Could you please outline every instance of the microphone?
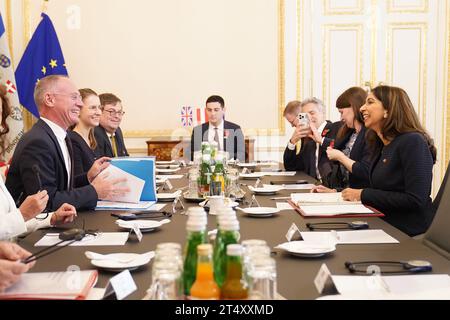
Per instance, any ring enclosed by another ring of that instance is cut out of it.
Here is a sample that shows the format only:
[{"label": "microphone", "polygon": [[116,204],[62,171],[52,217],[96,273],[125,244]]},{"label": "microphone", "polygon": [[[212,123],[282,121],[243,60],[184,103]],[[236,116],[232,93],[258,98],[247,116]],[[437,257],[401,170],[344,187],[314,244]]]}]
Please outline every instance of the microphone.
[{"label": "microphone", "polygon": [[32,166],[32,169],[36,177],[38,183],[38,187],[39,187],[38,191],[42,191],[42,184],[40,176],[40,169],[39,165],[36,164]]},{"label": "microphone", "polygon": [[[50,246],[39,251],[25,259],[20,262],[27,264],[35,261],[39,259],[57,251],[77,241],[81,241],[86,235],[86,231],[84,229],[80,229],[74,228],[76,229],[70,229],[60,233],[59,236],[60,241]],[[68,241],[65,245],[59,246],[58,245]]]}]

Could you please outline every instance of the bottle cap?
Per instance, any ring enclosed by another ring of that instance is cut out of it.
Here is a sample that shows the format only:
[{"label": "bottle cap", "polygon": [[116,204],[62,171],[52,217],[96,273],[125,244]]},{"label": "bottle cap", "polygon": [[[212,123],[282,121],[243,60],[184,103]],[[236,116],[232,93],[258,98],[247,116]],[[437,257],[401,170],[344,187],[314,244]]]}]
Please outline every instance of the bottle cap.
[{"label": "bottle cap", "polygon": [[197,251],[198,255],[208,255],[212,254],[213,248],[211,244],[201,244],[197,246]]},{"label": "bottle cap", "polygon": [[219,229],[225,231],[239,231],[239,221],[234,219],[225,219],[219,223]]},{"label": "bottle cap", "polygon": [[226,250],[228,256],[241,256],[242,254],[242,246],[239,244],[228,244]]},{"label": "bottle cap", "polygon": [[206,229],[206,220],[195,218],[191,219],[188,219],[186,227],[187,231],[205,231]]}]

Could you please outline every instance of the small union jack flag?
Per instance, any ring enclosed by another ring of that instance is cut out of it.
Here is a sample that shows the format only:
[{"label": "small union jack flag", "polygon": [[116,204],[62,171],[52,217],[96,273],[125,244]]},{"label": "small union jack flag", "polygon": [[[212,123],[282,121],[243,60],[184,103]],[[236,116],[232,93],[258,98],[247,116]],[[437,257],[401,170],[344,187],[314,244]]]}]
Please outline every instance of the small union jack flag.
[{"label": "small union jack flag", "polygon": [[181,120],[182,124],[184,127],[188,126],[192,126],[193,122],[193,112],[192,107],[188,106],[183,106],[181,110]]}]

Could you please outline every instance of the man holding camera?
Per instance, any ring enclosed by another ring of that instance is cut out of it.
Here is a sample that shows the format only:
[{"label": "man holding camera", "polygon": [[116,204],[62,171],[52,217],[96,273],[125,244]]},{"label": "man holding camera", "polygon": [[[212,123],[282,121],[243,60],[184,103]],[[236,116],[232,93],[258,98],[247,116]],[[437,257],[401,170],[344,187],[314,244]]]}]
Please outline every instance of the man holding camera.
[{"label": "man holding camera", "polygon": [[308,98],[301,102],[297,101],[292,101],[288,103],[284,111],[283,115],[286,119],[295,129],[289,141],[284,153],[284,166],[286,170],[295,171],[302,171],[320,181],[322,177],[327,176],[331,170],[331,164],[326,153],[326,148],[331,145],[323,142],[325,137],[329,138],[333,141],[341,125],[341,122],[332,123],[325,120],[325,110],[324,103],[320,100],[316,98]]}]

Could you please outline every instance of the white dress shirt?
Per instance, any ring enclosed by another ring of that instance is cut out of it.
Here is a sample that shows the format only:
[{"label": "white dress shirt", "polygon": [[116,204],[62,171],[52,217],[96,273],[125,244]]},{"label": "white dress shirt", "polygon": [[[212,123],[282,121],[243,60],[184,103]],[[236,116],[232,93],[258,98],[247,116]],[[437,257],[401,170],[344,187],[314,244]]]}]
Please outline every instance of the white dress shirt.
[{"label": "white dress shirt", "polygon": [[[224,122],[222,119],[221,123],[217,128],[219,140],[219,151],[223,151],[224,149]],[[214,126],[210,123],[209,122],[208,135],[208,142],[212,142],[216,140],[214,140],[216,129],[215,131],[215,126]]]},{"label": "white dress shirt", "polygon": [[50,222],[53,214],[51,212],[45,220],[30,219],[29,221],[25,222],[20,210],[16,207],[15,203],[4,183],[2,178],[0,178],[0,240],[8,240],[27,232],[32,232],[38,229],[51,226]]},{"label": "white dress shirt", "polygon": [[67,188],[69,189],[70,184],[71,170],[71,161],[67,145],[65,139],[67,135],[67,132],[62,128],[58,125],[51,121],[45,118],[41,117],[40,119],[42,119],[50,128],[55,135],[59,144],[60,148],[62,152],[65,164],[67,174],[68,178],[68,183]]}]

